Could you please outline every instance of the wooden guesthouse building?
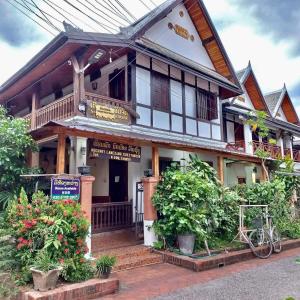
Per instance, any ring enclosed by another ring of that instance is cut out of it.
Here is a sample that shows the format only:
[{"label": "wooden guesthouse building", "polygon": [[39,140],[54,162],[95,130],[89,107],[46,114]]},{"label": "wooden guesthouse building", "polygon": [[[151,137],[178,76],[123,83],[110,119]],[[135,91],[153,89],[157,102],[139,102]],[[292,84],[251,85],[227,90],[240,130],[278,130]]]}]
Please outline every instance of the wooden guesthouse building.
[{"label": "wooden guesthouse building", "polygon": [[[40,153],[32,153],[30,162],[32,166],[39,166],[46,174],[78,174],[78,167],[89,166],[95,179],[92,191],[92,231],[96,233],[129,227],[145,216],[144,226],[152,225],[151,217],[146,217],[150,209],[139,200],[140,182],[145,175],[155,178],[173,161],[183,164],[189,157],[189,153],[196,153],[200,158],[213,166],[218,172],[220,180],[224,183],[225,162],[243,161],[259,169],[259,159],[250,151],[241,151],[237,145],[243,135],[230,121],[238,114],[227,99],[239,99],[244,92],[242,86],[248,87],[248,82],[238,78],[202,0],[168,0],[128,27],[120,29],[119,34],[108,34],[80,31],[69,25],[67,31],[58,35],[20,70],[0,87],[0,103],[6,106],[12,115],[29,120],[29,131],[40,146]],[[257,107],[270,112],[259,91]],[[151,244],[151,235],[145,238],[145,244]],[[263,180],[263,174],[259,171],[256,176]],[[254,77],[249,84],[257,84]]]}]

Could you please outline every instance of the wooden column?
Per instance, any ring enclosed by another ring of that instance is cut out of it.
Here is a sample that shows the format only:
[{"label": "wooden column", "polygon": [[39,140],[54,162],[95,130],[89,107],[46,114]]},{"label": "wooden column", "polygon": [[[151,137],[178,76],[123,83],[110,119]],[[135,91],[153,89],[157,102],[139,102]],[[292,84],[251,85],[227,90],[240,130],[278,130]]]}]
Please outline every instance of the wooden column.
[{"label": "wooden column", "polygon": [[152,149],[152,167],[153,177],[154,177],[158,178],[159,176],[159,150],[157,146],[153,146]]},{"label": "wooden column", "polygon": [[65,149],[66,145],[65,136],[64,134],[59,134],[58,137],[57,154],[56,171],[57,174],[61,174],[65,173]]},{"label": "wooden column", "polygon": [[35,129],[36,127],[36,122],[37,110],[39,107],[39,98],[37,92],[34,92],[32,95],[32,103],[31,120],[31,129]]},{"label": "wooden column", "polygon": [[82,56],[77,56],[73,55],[72,57],[73,73],[73,83],[74,103],[74,110],[75,114],[79,114],[78,107],[80,101],[84,99],[85,99],[85,95],[84,76],[84,72],[80,72],[80,70],[82,70],[84,66],[84,62],[83,61]]},{"label": "wooden column", "polygon": [[224,158],[223,156],[219,156],[217,157],[218,171],[218,177],[222,184],[224,184]]}]

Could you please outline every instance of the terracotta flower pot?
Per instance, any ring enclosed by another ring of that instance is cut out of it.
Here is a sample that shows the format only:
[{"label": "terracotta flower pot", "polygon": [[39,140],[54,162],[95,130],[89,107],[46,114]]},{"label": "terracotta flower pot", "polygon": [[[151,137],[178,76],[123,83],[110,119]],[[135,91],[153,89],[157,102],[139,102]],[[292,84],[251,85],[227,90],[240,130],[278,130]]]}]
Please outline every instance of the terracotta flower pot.
[{"label": "terracotta flower pot", "polygon": [[47,272],[43,272],[34,268],[30,269],[32,273],[34,285],[34,289],[40,291],[46,291],[50,289],[54,289],[56,286],[59,275],[62,269],[62,267],[58,267],[57,269],[54,269]]}]

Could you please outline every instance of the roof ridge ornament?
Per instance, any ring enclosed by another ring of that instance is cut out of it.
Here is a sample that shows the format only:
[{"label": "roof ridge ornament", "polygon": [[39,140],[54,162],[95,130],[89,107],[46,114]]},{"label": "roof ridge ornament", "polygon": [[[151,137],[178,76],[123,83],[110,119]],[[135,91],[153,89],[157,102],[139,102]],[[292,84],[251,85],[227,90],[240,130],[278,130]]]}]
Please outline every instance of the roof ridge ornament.
[{"label": "roof ridge ornament", "polygon": [[65,21],[63,21],[63,23],[64,29],[66,33],[79,32],[83,32],[83,30],[70,24]]}]

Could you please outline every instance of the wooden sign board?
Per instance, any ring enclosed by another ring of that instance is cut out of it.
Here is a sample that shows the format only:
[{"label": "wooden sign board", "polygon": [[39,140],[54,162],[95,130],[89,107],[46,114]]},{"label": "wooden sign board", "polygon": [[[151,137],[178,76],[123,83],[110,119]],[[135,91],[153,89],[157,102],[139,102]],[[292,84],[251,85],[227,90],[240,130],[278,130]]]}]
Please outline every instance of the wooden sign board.
[{"label": "wooden sign board", "polygon": [[111,142],[100,140],[93,140],[91,146],[90,153],[90,157],[93,158],[109,159],[125,161],[140,162],[141,156],[141,147]]},{"label": "wooden sign board", "polygon": [[92,101],[88,103],[88,117],[114,122],[128,124],[130,120],[128,112],[122,107],[120,106],[114,106],[107,103],[100,103]]}]

